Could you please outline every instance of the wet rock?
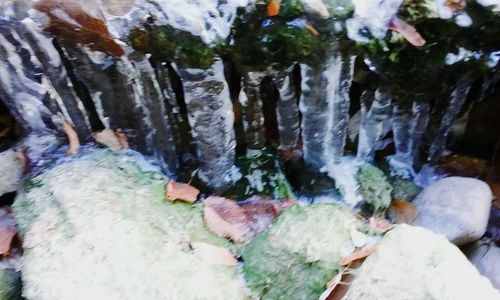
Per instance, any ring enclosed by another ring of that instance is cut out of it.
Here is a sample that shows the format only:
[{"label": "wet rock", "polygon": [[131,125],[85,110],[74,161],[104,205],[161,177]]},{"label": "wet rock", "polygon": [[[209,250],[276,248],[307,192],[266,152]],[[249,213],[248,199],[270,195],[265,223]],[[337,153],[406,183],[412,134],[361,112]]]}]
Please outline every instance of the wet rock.
[{"label": "wet rock", "polygon": [[204,226],[201,206],[184,203],[172,203],[164,200],[166,179],[139,155],[131,150],[117,154],[107,150],[89,150],[77,159],[65,158],[50,169],[25,181],[13,206],[15,216],[24,242],[23,272],[23,295],[27,300],[95,299],[245,299],[247,294],[237,281],[237,266],[220,264],[209,254],[200,255],[193,252],[193,243],[203,243],[228,257],[227,241],[211,234]]},{"label": "wet rock", "polygon": [[243,253],[244,265],[243,269],[248,286],[262,297],[259,299],[317,299],[325,289],[325,284],[336,275],[340,267],[338,263],[341,258],[350,254],[354,251],[354,245],[351,239],[349,229],[361,225],[359,220],[352,215],[349,211],[339,206],[330,204],[323,204],[305,205],[297,204],[284,210],[267,231],[259,235],[245,247]]},{"label": "wet rock", "polygon": [[390,205],[391,199],[391,193],[393,189],[386,176],[381,170],[374,166],[369,164],[364,164],[366,165],[361,166],[356,174],[356,178],[359,184],[359,192],[363,197],[363,199],[377,211],[386,209]]},{"label": "wet rock", "polygon": [[431,299],[442,300],[448,299],[459,300],[479,299],[486,300],[500,299],[500,294],[486,278],[482,277],[479,273],[460,251],[442,236],[425,229],[406,225],[398,225],[384,237],[378,245],[378,251],[367,258],[356,273],[354,281],[350,285],[344,300],[374,299],[379,300],[398,300],[402,299],[423,300]]},{"label": "wet rock", "polygon": [[484,182],[478,179],[462,177],[449,177],[440,180],[423,190],[412,203],[417,206],[418,214],[412,225],[420,226],[445,235],[451,242],[457,245],[463,245],[477,240],[485,233],[489,217],[492,198],[492,192],[488,185]]},{"label": "wet rock", "polygon": [[14,150],[7,150],[0,153],[0,196],[6,193],[12,192],[16,190],[21,177],[23,168]]},{"label": "wet rock", "polygon": [[0,269],[0,299],[5,300],[16,300],[21,299],[21,290],[20,277],[19,273],[13,270],[9,269]]},{"label": "wet rock", "polygon": [[406,179],[396,176],[390,178],[390,182],[393,188],[391,195],[393,199],[411,201],[421,192],[421,188],[414,183],[410,180]]},{"label": "wet rock", "polygon": [[494,287],[500,290],[500,269],[497,267],[500,262],[500,247],[493,244],[490,244],[486,241],[481,240],[474,243],[466,246],[463,250],[469,259],[472,264],[476,267],[481,274],[486,277],[490,280]]}]

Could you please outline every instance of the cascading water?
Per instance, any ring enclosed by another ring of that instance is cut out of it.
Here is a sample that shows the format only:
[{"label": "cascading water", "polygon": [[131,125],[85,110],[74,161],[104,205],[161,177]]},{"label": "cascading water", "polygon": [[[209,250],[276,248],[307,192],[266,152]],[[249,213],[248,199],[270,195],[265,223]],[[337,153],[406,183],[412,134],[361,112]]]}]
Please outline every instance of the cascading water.
[{"label": "cascading water", "polygon": [[293,67],[285,71],[283,75],[279,74],[274,80],[276,86],[278,90],[279,96],[277,107],[277,117],[280,140],[280,149],[292,149],[296,147],[299,139],[300,129],[300,121],[296,89],[293,83],[292,73]]},{"label": "cascading water", "polygon": [[263,147],[265,143],[265,133],[263,109],[263,105],[262,98],[260,94],[261,83],[266,76],[266,74],[262,72],[248,72],[244,76],[242,83],[242,87],[239,98],[239,101],[242,107],[244,120],[243,122],[243,126],[245,134],[246,146],[251,149],[259,149]]}]

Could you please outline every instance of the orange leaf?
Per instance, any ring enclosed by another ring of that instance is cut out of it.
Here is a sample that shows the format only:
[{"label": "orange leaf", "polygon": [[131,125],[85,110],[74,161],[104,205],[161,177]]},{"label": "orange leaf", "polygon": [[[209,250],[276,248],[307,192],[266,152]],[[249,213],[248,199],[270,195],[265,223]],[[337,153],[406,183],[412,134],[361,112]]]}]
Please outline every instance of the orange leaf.
[{"label": "orange leaf", "polygon": [[80,147],[80,144],[78,136],[76,132],[66,119],[65,121],[64,119],[63,126],[64,131],[68,138],[69,142],[69,148],[66,154],[64,155],[68,156],[72,156],[77,152]]},{"label": "orange leaf", "polygon": [[15,222],[13,218],[9,215],[5,214],[0,216],[0,255],[3,255],[9,252],[11,248],[11,244],[14,237],[16,233]]},{"label": "orange leaf", "polygon": [[270,0],[267,7],[267,15],[270,17],[276,16],[278,15],[280,10],[280,6],[281,0]]},{"label": "orange leaf", "polygon": [[412,204],[409,202],[401,200],[394,200],[391,204],[391,210],[395,216],[395,223],[400,224],[404,223],[409,224],[416,218],[418,212],[416,206]]},{"label": "orange leaf", "polygon": [[320,34],[313,25],[309,24],[310,23],[305,23],[305,25],[304,25],[307,30],[312,34],[316,36],[318,36]]},{"label": "orange leaf", "polygon": [[372,217],[369,220],[370,228],[373,232],[380,233],[384,233],[391,229],[392,226],[388,220]]},{"label": "orange leaf", "polygon": [[339,265],[341,266],[345,266],[355,261],[366,257],[376,252],[377,248],[376,246],[368,246],[370,247],[365,247],[352,253],[351,255],[344,257],[339,261]]},{"label": "orange leaf", "polygon": [[181,201],[192,203],[196,201],[198,196],[200,192],[197,188],[185,183],[178,183],[173,180],[170,180],[167,185],[166,190],[166,199],[170,201],[180,200]]},{"label": "orange leaf", "polygon": [[118,58],[124,54],[124,49],[115,40],[109,32],[104,20],[100,7],[94,2],[74,0],[40,0],[35,6],[36,9],[46,14],[49,18],[50,22],[46,30],[55,35],[70,42],[84,45],[95,51],[101,51]]}]

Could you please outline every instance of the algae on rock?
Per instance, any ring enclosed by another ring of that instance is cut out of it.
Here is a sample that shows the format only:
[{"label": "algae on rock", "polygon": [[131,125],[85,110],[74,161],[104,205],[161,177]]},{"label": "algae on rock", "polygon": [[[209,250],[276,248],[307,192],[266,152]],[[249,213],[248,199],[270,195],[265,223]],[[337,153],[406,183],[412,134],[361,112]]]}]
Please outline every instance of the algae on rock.
[{"label": "algae on rock", "polygon": [[201,206],[182,203],[166,203],[164,199],[166,179],[134,153],[115,154],[106,150],[91,150],[76,160],[67,159],[45,172],[25,182],[13,207],[20,231],[24,238],[23,279],[23,294],[28,300],[51,299],[246,299],[248,294],[237,278],[237,268],[233,266],[213,265],[192,253],[190,242],[204,242],[223,247],[228,242],[211,234],[204,226]]},{"label": "algae on rock", "polygon": [[373,207],[376,212],[382,210],[386,209],[390,204],[391,200],[391,193],[393,188],[385,175],[381,170],[374,166],[370,164],[366,164],[361,166],[356,174],[356,178],[359,184],[359,192],[363,197],[366,202]]},{"label": "algae on rock", "polygon": [[362,222],[356,218],[346,209],[340,206],[329,204],[321,204],[305,205],[297,204],[282,212],[268,230],[258,236],[246,246],[243,252],[244,265],[243,270],[248,286],[260,295],[262,299],[317,299],[325,289],[325,285],[339,270],[338,262],[343,257],[349,254],[355,249],[349,234],[349,228],[353,226],[360,227]]}]

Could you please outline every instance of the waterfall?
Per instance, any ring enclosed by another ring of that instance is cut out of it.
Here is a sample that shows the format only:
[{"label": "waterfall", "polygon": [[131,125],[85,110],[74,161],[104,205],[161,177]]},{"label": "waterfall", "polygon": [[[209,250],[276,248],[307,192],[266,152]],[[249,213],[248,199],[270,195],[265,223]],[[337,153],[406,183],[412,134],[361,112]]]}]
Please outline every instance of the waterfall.
[{"label": "waterfall", "polygon": [[264,119],[262,98],[260,92],[260,86],[262,81],[266,75],[264,72],[247,72],[243,79],[242,85],[239,98],[239,101],[242,107],[243,113],[243,125],[247,147],[251,149],[259,149],[263,147],[265,143],[265,134]]},{"label": "waterfall", "polygon": [[377,143],[386,133],[384,126],[391,114],[391,96],[389,92],[386,88],[380,87],[374,93],[368,90],[363,93],[361,97],[361,120],[359,130],[358,150],[357,157],[366,161],[373,161]]},{"label": "waterfall", "polygon": [[221,188],[234,180],[232,171],[235,155],[235,137],[233,127],[234,117],[228,87],[224,76],[223,63],[220,58],[216,58],[210,69],[178,68],[179,74],[182,80],[189,121],[192,129],[192,134],[197,146],[197,153],[200,164],[199,177],[213,188]]},{"label": "waterfall", "polygon": [[460,112],[464,104],[470,89],[471,84],[469,80],[465,79],[460,79],[456,84],[450,96],[449,102],[440,122],[438,130],[432,143],[429,150],[428,160],[432,162],[436,162],[439,157],[444,149],[451,126],[453,122]]},{"label": "waterfall", "polygon": [[296,147],[298,142],[300,131],[300,119],[295,86],[293,84],[293,80],[291,72],[293,71],[293,66],[284,72],[279,74],[274,78],[274,82],[278,90],[279,96],[276,111],[277,109],[277,117],[280,140],[280,144],[279,148],[283,150],[288,149],[292,149]]}]

